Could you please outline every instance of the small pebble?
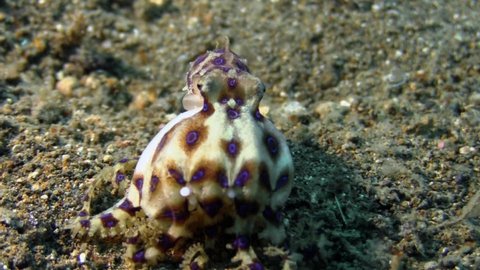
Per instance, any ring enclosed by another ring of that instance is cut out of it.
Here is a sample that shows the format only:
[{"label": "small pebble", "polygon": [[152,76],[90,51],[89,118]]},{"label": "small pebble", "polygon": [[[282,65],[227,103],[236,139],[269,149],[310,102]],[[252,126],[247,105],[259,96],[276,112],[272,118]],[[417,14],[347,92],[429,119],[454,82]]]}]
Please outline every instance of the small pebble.
[{"label": "small pebble", "polygon": [[86,260],[86,254],[84,253],[80,253],[78,256],[78,260],[79,264],[84,264]]},{"label": "small pebble", "polygon": [[48,199],[48,195],[44,194],[43,195],[42,194],[40,198],[43,200],[47,200]]},{"label": "small pebble", "polygon": [[108,155],[104,155],[102,160],[104,161],[102,162],[108,163],[112,162],[113,158],[113,156],[111,155],[106,154]]},{"label": "small pebble", "polygon": [[285,107],[284,108],[285,113],[290,117],[294,116],[298,116],[305,115],[307,112],[306,108],[299,102],[297,101],[293,101],[288,103],[287,103]]},{"label": "small pebble", "polygon": [[463,146],[465,147],[461,147],[459,150],[459,153],[464,155],[467,154],[472,153],[470,152],[474,152],[477,150],[473,147],[467,146]]},{"label": "small pebble", "polygon": [[429,261],[424,264],[424,269],[427,270],[432,270],[439,269],[439,266],[437,262],[433,261]]},{"label": "small pebble", "polygon": [[387,83],[389,88],[393,89],[401,87],[407,81],[408,77],[408,75],[400,69],[398,68],[393,68],[384,78],[384,79]]},{"label": "small pebble", "polygon": [[66,76],[68,77],[65,77],[59,81],[58,81],[56,85],[56,89],[63,95],[67,97],[68,97],[72,96],[73,90],[74,87],[78,84],[78,80],[74,77],[70,76]]},{"label": "small pebble", "polygon": [[64,155],[62,155],[62,163],[68,162],[70,159],[70,155],[66,154]]},{"label": "small pebble", "polygon": [[32,183],[31,189],[32,191],[36,191],[40,189],[40,185],[38,183],[34,183],[33,185]]},{"label": "small pebble", "polygon": [[28,178],[29,180],[34,179],[36,179],[40,172],[39,171],[36,171],[29,173]]}]

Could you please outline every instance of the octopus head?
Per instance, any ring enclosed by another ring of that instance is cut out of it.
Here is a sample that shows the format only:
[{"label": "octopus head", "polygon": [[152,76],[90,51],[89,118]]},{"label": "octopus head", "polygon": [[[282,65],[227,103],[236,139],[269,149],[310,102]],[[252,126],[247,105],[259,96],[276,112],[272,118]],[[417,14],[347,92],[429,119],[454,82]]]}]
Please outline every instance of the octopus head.
[{"label": "octopus head", "polygon": [[211,103],[230,104],[234,103],[238,106],[247,106],[256,111],[265,91],[265,86],[259,79],[251,74],[245,60],[230,50],[227,43],[225,48],[209,51],[198,57],[195,61],[191,63],[190,69],[187,75],[187,84],[185,88],[187,92],[182,101],[184,108],[189,110],[201,107],[206,103]]}]

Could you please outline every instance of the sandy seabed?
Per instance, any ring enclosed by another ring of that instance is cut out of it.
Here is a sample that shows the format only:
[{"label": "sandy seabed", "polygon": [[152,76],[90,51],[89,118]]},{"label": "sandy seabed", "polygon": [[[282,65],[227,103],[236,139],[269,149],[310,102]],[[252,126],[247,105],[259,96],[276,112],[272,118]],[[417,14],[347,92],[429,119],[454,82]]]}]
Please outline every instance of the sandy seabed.
[{"label": "sandy seabed", "polygon": [[[252,72],[266,83],[267,92],[262,104],[267,115],[288,138],[296,169],[294,188],[284,210],[288,239],[285,245],[298,261],[297,269],[480,269],[480,193],[479,188],[480,146],[480,4],[476,1],[371,1],[367,0],[309,1],[134,1],[118,0],[54,1],[0,0],[0,269],[123,269],[123,247],[120,242],[83,241],[72,236],[65,226],[77,213],[90,183],[101,170],[113,165],[123,158],[136,158],[161,126],[181,111],[180,99],[189,62],[208,49],[213,49],[220,36],[229,36],[232,50],[247,59]],[[229,265],[229,258],[208,254],[214,259],[210,268],[223,269]],[[280,269],[280,261],[268,260],[261,255],[262,245],[256,250],[271,269]],[[176,269],[178,264],[166,263],[152,269]],[[79,254],[84,254],[86,262],[82,267],[79,263]]]}]

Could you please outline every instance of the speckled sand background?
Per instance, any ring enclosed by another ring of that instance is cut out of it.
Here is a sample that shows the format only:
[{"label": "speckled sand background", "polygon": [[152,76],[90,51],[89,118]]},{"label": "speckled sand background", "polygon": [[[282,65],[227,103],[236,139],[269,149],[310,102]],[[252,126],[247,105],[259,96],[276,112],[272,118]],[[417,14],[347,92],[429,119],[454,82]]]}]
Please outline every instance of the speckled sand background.
[{"label": "speckled sand background", "polygon": [[[123,248],[120,243],[82,242],[63,229],[80,208],[82,196],[97,173],[125,157],[137,157],[161,126],[180,112],[181,91],[189,62],[206,50],[215,48],[216,40],[223,35],[230,37],[232,50],[248,59],[251,70],[265,82],[268,89],[263,104],[269,116],[287,136],[294,157],[296,170],[295,185],[285,210],[290,252],[303,256],[298,269],[480,269],[480,195],[479,191],[480,77],[480,4],[476,1],[373,1],[367,0],[307,1],[136,1],[118,0],[54,1],[0,0],[0,269],[79,269],[77,255],[84,252],[89,268],[121,269]],[[221,269],[228,264],[228,258],[211,254],[217,260],[213,266]],[[269,260],[270,269],[279,269],[274,260]],[[156,269],[176,269],[174,263]]]}]

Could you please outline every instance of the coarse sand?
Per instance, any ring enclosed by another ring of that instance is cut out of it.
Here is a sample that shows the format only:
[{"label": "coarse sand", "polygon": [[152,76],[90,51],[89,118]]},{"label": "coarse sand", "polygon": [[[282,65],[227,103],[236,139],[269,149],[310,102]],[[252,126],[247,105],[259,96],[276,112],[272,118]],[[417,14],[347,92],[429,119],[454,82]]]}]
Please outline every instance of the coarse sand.
[{"label": "coarse sand", "polygon": [[[182,110],[180,102],[188,63],[207,50],[214,49],[219,38],[229,36],[232,50],[246,58],[253,73],[265,82],[267,90],[261,107],[288,139],[295,164],[294,188],[283,212],[288,240],[283,246],[300,269],[480,269],[480,157],[480,4],[476,1],[419,0],[415,1],[373,0],[290,1],[280,0],[263,1],[109,0],[0,0],[0,269],[125,269],[122,242],[97,239],[87,241],[73,237],[66,226],[81,208],[83,196],[98,174],[125,158],[137,158],[158,129]],[[223,269],[232,264],[224,249],[208,251],[212,269]],[[264,246],[259,242],[254,248],[268,269],[281,269],[282,258],[269,258],[262,254]],[[117,199],[107,193],[95,202],[103,209]],[[177,269],[179,264],[166,262],[151,269]]]}]

